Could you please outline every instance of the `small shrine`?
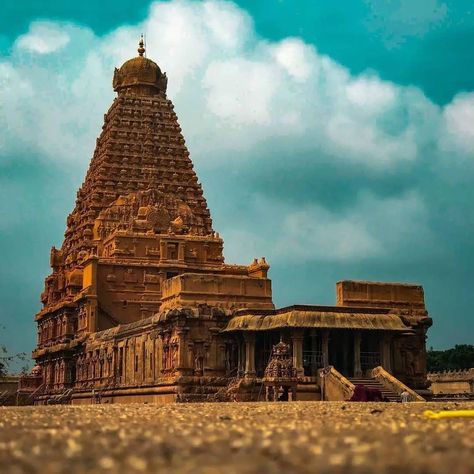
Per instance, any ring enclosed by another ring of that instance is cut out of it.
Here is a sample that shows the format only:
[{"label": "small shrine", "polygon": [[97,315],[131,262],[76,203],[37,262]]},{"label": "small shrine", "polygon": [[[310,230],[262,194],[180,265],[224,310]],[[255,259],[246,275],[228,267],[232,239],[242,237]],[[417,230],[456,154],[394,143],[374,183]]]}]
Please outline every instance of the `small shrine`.
[{"label": "small shrine", "polygon": [[271,358],[264,372],[263,383],[265,387],[266,395],[266,401],[292,401],[296,399],[296,390],[298,381],[296,368],[293,365],[290,345],[281,341],[273,346]]}]

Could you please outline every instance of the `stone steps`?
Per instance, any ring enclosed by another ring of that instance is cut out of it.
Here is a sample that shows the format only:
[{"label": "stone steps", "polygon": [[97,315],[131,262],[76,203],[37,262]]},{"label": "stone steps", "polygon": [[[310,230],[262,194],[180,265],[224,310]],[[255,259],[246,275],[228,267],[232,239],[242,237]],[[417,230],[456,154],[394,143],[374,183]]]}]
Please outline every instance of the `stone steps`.
[{"label": "stone steps", "polygon": [[383,396],[391,402],[401,402],[400,396],[391,390],[386,388],[386,387],[375,379],[369,378],[358,377],[358,378],[355,377],[351,378],[347,378],[355,385],[363,385],[366,387],[380,390]]}]

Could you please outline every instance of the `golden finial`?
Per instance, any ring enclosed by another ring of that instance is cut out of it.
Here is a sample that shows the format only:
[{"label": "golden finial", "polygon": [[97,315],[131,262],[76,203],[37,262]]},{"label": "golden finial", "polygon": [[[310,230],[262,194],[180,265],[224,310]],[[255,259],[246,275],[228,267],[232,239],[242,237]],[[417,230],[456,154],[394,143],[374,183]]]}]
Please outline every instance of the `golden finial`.
[{"label": "golden finial", "polygon": [[140,57],[143,57],[144,53],[145,53],[144,40],[143,34],[142,34],[140,39],[139,44],[138,52]]}]

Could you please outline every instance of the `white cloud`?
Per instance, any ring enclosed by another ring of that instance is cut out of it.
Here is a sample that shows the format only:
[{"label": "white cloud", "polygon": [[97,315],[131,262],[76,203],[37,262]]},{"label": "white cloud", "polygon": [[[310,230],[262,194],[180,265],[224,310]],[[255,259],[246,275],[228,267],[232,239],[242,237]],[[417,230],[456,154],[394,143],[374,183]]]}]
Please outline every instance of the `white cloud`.
[{"label": "white cloud", "polygon": [[[336,161],[356,163],[376,171],[397,167],[418,159],[420,147],[425,141],[436,138],[436,131],[429,124],[436,123],[431,104],[421,92],[410,93],[408,89],[382,80],[373,74],[352,76],[349,71],[298,38],[288,38],[278,42],[270,42],[255,35],[251,19],[233,3],[214,1],[201,2],[175,1],[153,4],[145,21],[139,25],[121,27],[102,38],[94,37],[89,29],[53,22],[33,23],[28,33],[18,39],[12,56],[6,59],[11,72],[0,71],[0,95],[9,95],[8,75],[20,75],[24,90],[7,100],[2,119],[11,123],[9,144],[27,141],[38,148],[44,156],[54,160],[87,160],[100,126],[100,119],[113,95],[110,85],[114,68],[133,55],[140,32],[146,32],[148,55],[157,61],[169,76],[169,95],[174,101],[195,159],[204,161],[203,166],[220,166],[222,153],[227,153],[229,161],[235,157],[244,162],[252,156],[247,152],[262,144],[285,138],[295,152],[313,150],[315,158],[322,152],[331,154]],[[411,119],[396,130],[388,130],[386,124],[392,114],[401,109]],[[21,56],[24,49],[44,53],[29,61]],[[26,123],[30,137],[24,135]],[[33,91],[33,99],[25,90]]]},{"label": "white cloud", "polygon": [[51,22],[37,22],[32,24],[28,32],[17,39],[16,46],[21,50],[39,54],[49,54],[60,50],[66,46],[69,43],[70,39],[69,35],[65,32],[61,26]]},{"label": "white cloud", "polygon": [[389,83],[380,81],[377,77],[367,77],[363,76],[357,78],[349,83],[346,88],[347,97],[352,104],[365,110],[369,113],[383,113],[388,109],[392,107],[396,97],[396,87]]},{"label": "white cloud", "polygon": [[257,61],[252,61],[239,58],[210,64],[203,80],[204,86],[207,90],[207,106],[209,111],[219,118],[230,120],[233,125],[242,124],[249,126],[256,123],[264,126],[272,123],[271,110],[275,96],[279,91],[275,79],[279,71]]},{"label": "white cloud", "polygon": [[[319,53],[316,48],[295,37],[274,42],[258,37],[249,16],[233,3],[217,1],[193,2],[184,0],[153,4],[146,19],[140,24],[119,28],[104,37],[96,37],[90,29],[54,22],[37,22],[32,24],[28,33],[18,38],[10,56],[0,59],[0,126],[3,132],[0,144],[0,163],[20,154],[30,160],[48,160],[73,171],[89,162],[104,115],[113,98],[111,83],[114,68],[133,55],[141,31],[146,33],[148,56],[157,61],[169,78],[168,96],[174,101],[193,159],[201,169],[214,168],[227,172],[226,166],[234,160],[241,169],[278,160],[302,167],[324,155],[340,166],[356,166],[374,176],[394,174],[428,158],[423,154],[430,146],[441,161],[452,159],[442,151],[453,146],[461,153],[473,152],[474,99],[472,95],[459,96],[443,110],[430,102],[419,89],[401,86],[382,80],[373,73],[354,75],[342,65]],[[265,199],[249,218],[262,223],[260,238],[245,230],[227,229],[230,241],[242,247],[242,234],[252,236],[251,250],[272,240],[273,258],[284,258],[288,242],[295,243],[290,252],[298,258],[354,260],[375,257],[384,258],[407,243],[416,245],[416,234],[431,239],[423,197],[405,193],[402,197],[378,201],[376,197],[359,195],[345,212],[329,212],[320,202],[291,207],[283,201],[277,203],[282,215],[274,215],[275,203]],[[265,222],[265,215],[274,216]]]},{"label": "white cloud", "polygon": [[[356,215],[344,216],[333,214],[320,206],[309,206],[304,209],[294,211],[285,217],[282,224],[282,231],[278,239],[275,253],[277,258],[284,255],[291,258],[304,261],[308,259],[327,260],[359,260],[380,255],[381,251],[380,243],[370,234],[365,222],[360,222]],[[289,244],[291,249],[291,254],[283,252],[284,247],[288,247]]]},{"label": "white cloud", "polygon": [[202,9],[199,9],[198,14],[203,14],[203,23],[206,24],[215,42],[227,49],[238,50],[242,47],[243,41],[250,40],[252,36],[252,22],[249,16],[237,7],[229,3],[206,1],[203,5]]},{"label": "white cloud", "polygon": [[452,102],[445,107],[443,115],[445,130],[443,146],[449,149],[453,149],[459,152],[471,154],[474,153],[474,93],[468,94],[460,94],[455,97]]},{"label": "white cloud", "polygon": [[304,81],[310,78],[311,72],[311,63],[310,58],[314,53],[313,48],[305,44],[300,40],[296,38],[289,38],[276,45],[273,52],[277,63],[285,69],[287,73],[298,81]]},{"label": "white cloud", "polygon": [[[434,257],[431,253],[435,237],[429,228],[425,205],[421,196],[415,192],[406,193],[398,197],[382,199],[368,192],[357,195],[354,205],[342,212],[331,211],[316,203],[297,206],[292,206],[284,202],[256,197],[254,206],[247,217],[249,222],[258,223],[253,232],[231,227],[225,233],[226,255],[231,261],[245,261],[245,256],[257,256],[264,255],[272,262],[298,263],[312,260],[356,262],[371,259],[407,261],[413,262],[415,253],[418,258]],[[411,252],[400,258],[407,241],[411,241]]]}]

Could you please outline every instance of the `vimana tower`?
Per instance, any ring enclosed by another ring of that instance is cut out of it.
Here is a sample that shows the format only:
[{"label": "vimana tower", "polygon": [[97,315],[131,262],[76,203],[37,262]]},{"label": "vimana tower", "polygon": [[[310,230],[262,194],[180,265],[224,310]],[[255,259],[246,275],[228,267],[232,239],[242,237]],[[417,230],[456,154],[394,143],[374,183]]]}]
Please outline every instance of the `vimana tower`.
[{"label": "vimana tower", "polygon": [[142,40],[136,56],[114,71],[113,87],[117,94],[106,115],[85,180],[77,193],[76,205],[68,217],[64,241],[60,249],[52,248],[50,259],[52,271],[45,281],[41,310],[36,315],[38,343],[33,355],[37,364],[29,377],[37,380],[33,395],[35,403],[137,402],[142,401],[159,402],[240,399],[337,399],[359,381],[383,383],[395,394],[405,383],[419,392],[426,387],[425,336],[431,321],[426,311],[422,286],[352,281],[337,282],[337,306],[292,306],[276,310],[272,301],[271,281],[267,277],[269,266],[263,257],[246,266],[225,264],[222,239],[213,229],[210,213],[183,137],[172,102],[166,97],[167,77],[157,64],[146,57]]}]

